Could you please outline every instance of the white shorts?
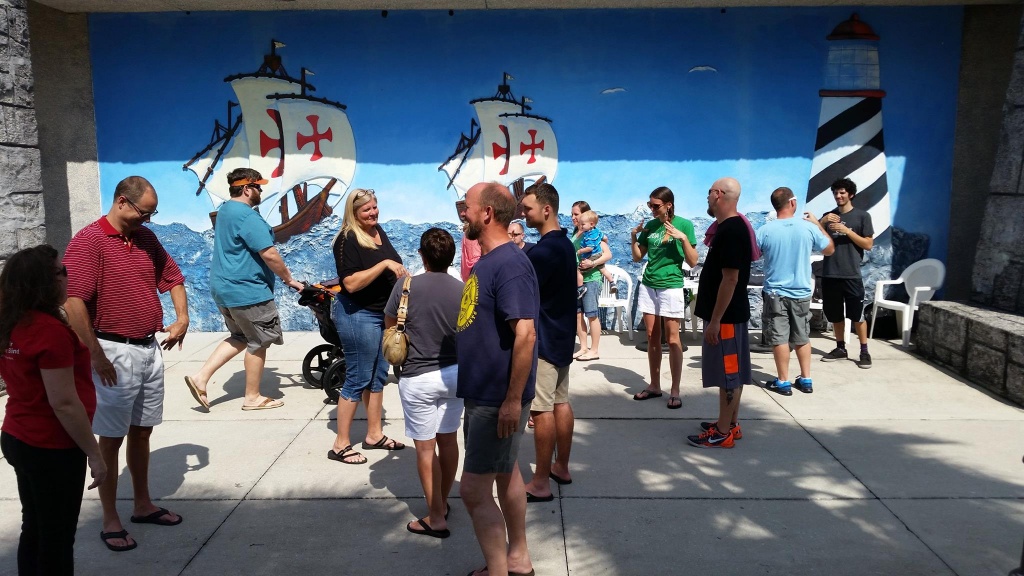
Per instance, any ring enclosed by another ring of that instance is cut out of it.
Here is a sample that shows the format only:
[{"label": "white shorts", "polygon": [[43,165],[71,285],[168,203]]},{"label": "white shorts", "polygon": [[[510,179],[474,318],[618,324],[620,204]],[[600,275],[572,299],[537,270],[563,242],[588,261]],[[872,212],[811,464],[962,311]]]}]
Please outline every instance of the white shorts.
[{"label": "white shorts", "polygon": [[638,297],[638,310],[643,313],[669,318],[684,318],[686,307],[685,288],[654,289],[641,284]]},{"label": "white shorts", "polygon": [[164,393],[164,366],[159,342],[155,340],[148,346],[140,346],[99,339],[99,343],[108,359],[112,364],[117,374],[116,386],[105,386],[94,370],[92,376],[96,392],[97,406],[93,421],[93,432],[98,436],[114,438],[126,437],[131,426],[150,427],[160,424],[162,420]]},{"label": "white shorts", "polygon": [[422,441],[434,439],[437,434],[453,433],[459,430],[464,406],[463,400],[456,397],[458,366],[454,364],[435,371],[411,377],[402,376],[399,382],[399,391],[406,422],[405,433],[410,439]]}]

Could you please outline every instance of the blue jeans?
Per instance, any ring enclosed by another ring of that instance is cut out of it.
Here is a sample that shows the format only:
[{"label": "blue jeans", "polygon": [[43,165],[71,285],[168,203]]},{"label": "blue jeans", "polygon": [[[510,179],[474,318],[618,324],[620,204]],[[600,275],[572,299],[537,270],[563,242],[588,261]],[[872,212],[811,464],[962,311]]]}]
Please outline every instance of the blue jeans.
[{"label": "blue jeans", "polygon": [[602,280],[590,282],[585,282],[583,286],[587,289],[582,298],[578,300],[577,311],[583,313],[586,318],[592,318],[597,317],[599,312],[598,305],[599,298],[603,285]]},{"label": "blue jeans", "polygon": [[384,317],[383,312],[370,311],[355,303],[344,294],[339,294],[332,308],[332,316],[339,335],[346,363],[346,375],[340,397],[346,401],[359,402],[363,391],[368,388],[372,392],[382,392],[389,366],[383,355],[382,344]]}]

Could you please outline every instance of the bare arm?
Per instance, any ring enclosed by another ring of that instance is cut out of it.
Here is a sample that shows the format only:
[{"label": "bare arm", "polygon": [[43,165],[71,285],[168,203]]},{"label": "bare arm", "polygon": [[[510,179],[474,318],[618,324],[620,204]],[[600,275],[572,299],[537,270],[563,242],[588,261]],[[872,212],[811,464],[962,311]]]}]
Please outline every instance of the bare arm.
[{"label": "bare arm", "polygon": [[631,250],[633,261],[638,262],[643,259],[647,252],[647,247],[639,244],[637,240],[638,236],[643,229],[644,225],[642,222],[630,231],[631,241]]},{"label": "bare arm", "polygon": [[602,239],[601,245],[602,251],[601,255],[594,259],[585,259],[580,262],[580,268],[583,270],[591,269],[601,265],[609,261],[613,257],[606,239]]},{"label": "bare arm", "polygon": [[353,273],[345,277],[342,281],[345,290],[350,293],[356,292],[363,289],[375,280],[387,270],[391,270],[395,274],[396,278],[402,278],[409,274],[403,265],[393,260],[385,260],[380,262],[368,269]]},{"label": "bare arm", "polygon": [[170,293],[172,303],[175,309],[176,321],[168,326],[162,328],[160,332],[168,332],[168,337],[160,345],[165,350],[171,350],[176,343],[180,350],[189,325],[189,320],[186,289],[182,283],[171,288]]},{"label": "bare arm", "polygon": [[828,231],[823,227],[822,222],[815,218],[813,214],[809,212],[804,212],[803,219],[816,225],[828,240],[828,245],[822,250],[823,256],[829,256],[833,254],[835,249],[834,241]]},{"label": "bare arm", "polygon": [[738,284],[739,269],[724,268],[722,271],[722,280],[720,284],[711,318],[704,332],[705,340],[711,344],[718,344],[720,335],[721,320],[733,296]]},{"label": "bare arm", "polygon": [[533,365],[533,355],[536,339],[534,319],[514,319],[509,321],[509,325],[515,333],[515,338],[513,346],[511,372],[508,390],[504,401],[499,410],[498,434],[499,438],[511,437],[515,432],[521,416],[522,406],[522,398],[526,383]]},{"label": "bare arm", "polygon": [[64,306],[70,326],[89,350],[93,368],[101,378],[101,382],[107,386],[114,386],[116,382],[116,372],[113,366],[107,358],[94,333],[86,305],[80,298],[69,297]]},{"label": "bare arm", "polygon": [[285,284],[294,289],[301,290],[303,287],[302,283],[295,280],[276,247],[271,246],[259,252],[260,256],[268,266]]},{"label": "bare arm", "polygon": [[88,416],[75,388],[73,367],[53,369],[44,369],[40,370],[48,401],[62,426],[76,444],[87,456],[93,480],[88,489],[96,488],[104,479],[107,472],[96,439],[93,435]]}]

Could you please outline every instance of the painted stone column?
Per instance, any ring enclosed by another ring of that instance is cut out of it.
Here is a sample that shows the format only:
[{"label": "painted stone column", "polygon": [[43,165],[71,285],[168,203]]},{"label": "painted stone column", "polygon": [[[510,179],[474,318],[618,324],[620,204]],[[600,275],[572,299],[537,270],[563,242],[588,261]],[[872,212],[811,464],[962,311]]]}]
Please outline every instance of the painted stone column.
[{"label": "painted stone column", "polygon": [[[27,15],[27,0],[0,0],[0,268],[9,256],[20,249],[45,242],[44,214],[36,118],[35,113]],[[6,386],[0,380],[0,394]]]},{"label": "painted stone column", "polygon": [[[1000,141],[990,186],[990,191],[973,269],[972,301],[1024,315],[1024,20],[1022,18],[1010,81],[1003,110],[1003,120]],[[957,273],[959,267],[950,262],[951,273]],[[962,263],[962,273],[969,269],[969,263]]]}]

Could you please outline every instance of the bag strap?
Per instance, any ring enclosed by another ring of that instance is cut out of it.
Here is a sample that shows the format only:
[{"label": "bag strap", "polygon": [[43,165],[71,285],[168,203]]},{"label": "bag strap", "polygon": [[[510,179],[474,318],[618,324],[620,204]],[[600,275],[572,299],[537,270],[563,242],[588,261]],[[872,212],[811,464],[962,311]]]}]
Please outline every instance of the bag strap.
[{"label": "bag strap", "polygon": [[400,300],[397,312],[397,332],[405,332],[405,325],[408,308],[408,300],[410,292],[411,282],[411,276],[406,276],[403,284],[401,300]]}]

